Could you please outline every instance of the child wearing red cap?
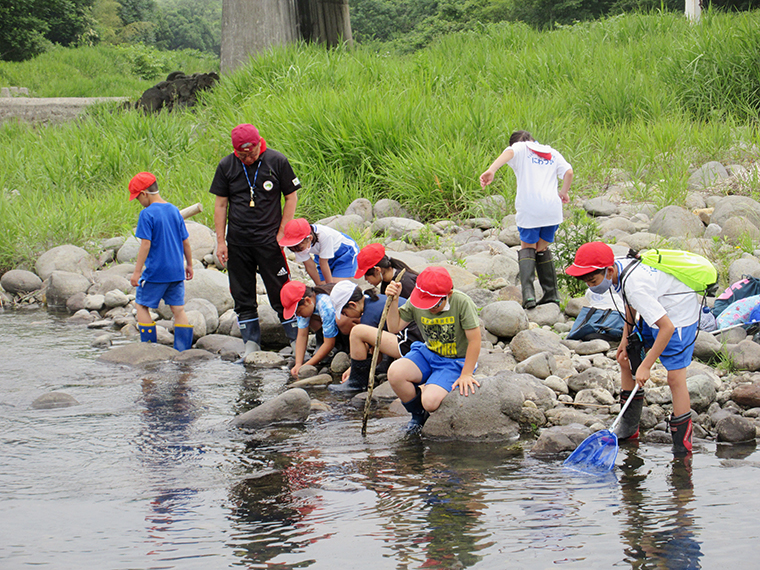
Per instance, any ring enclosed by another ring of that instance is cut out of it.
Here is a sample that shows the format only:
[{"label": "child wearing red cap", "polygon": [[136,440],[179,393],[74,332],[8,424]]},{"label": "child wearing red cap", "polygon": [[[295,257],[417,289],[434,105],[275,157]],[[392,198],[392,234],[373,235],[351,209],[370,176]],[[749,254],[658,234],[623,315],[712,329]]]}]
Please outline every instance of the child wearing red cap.
[{"label": "child wearing red cap", "polygon": [[149,308],[157,309],[162,298],[170,307],[174,317],[174,348],[180,351],[190,349],[193,339],[193,328],[189,324],[184,308],[184,280],[193,278],[193,261],[185,221],[177,208],[160,197],[155,175],[147,172],[141,172],[133,177],[129,184],[130,201],[136,199],[144,208],[140,213],[135,236],[141,240],[134,271],[129,282],[137,288],[135,301],[139,328],[142,342],[157,342],[156,325],[150,315]]},{"label": "child wearing red cap", "polygon": [[395,278],[402,269],[406,270],[401,280],[402,288],[400,296],[407,299],[412,293],[418,274],[402,261],[387,256],[384,246],[378,242],[368,245],[361,249],[357,257],[358,268],[354,276],[355,280],[363,277],[367,282],[376,287],[380,287],[381,293],[385,293],[387,285]]},{"label": "child wearing red cap", "polygon": [[643,386],[650,377],[652,366],[658,358],[667,371],[667,380],[672,393],[673,411],[669,421],[675,455],[684,456],[692,452],[692,426],[689,391],[686,382],[686,369],[691,362],[699,319],[699,301],[694,290],[671,275],[640,263],[633,257],[616,259],[610,246],[601,242],[590,242],[581,246],[576,253],[574,263],[566,269],[566,273],[584,281],[593,292],[602,294],[611,288],[622,296],[625,307],[619,309],[625,316],[623,335],[615,356],[621,368],[621,405],[626,403],[636,383],[640,387],[615,431],[620,439],[637,438],[644,399]]},{"label": "child wearing red cap", "polygon": [[283,236],[279,241],[280,246],[290,248],[295,254],[296,262],[302,262],[307,272],[315,284],[335,283],[353,277],[357,269],[357,262],[358,246],[354,240],[342,233],[332,228],[317,224],[311,225],[304,217],[289,221],[285,226]]},{"label": "child wearing red cap", "polygon": [[[573,169],[561,154],[550,146],[537,143],[528,131],[516,131],[510,136],[509,145],[479,178],[483,189],[492,182],[496,172],[507,163],[515,173],[517,181],[515,204],[517,224],[522,247],[518,254],[523,303],[525,309],[535,308],[536,304],[555,303],[560,301],[552,253],[548,248],[563,217],[562,203],[569,203],[569,191],[573,177]],[[538,277],[543,296],[537,303],[534,288],[534,272]],[[557,178],[563,179],[561,190],[557,190]]]},{"label": "child wearing red cap", "polygon": [[477,310],[472,298],[454,289],[452,280],[446,268],[433,266],[425,269],[418,276],[415,287],[407,303],[399,308],[397,300],[401,289],[401,284],[393,282],[387,285],[386,294],[396,300],[390,306],[387,319],[389,332],[397,333],[414,321],[426,342],[415,342],[404,357],[392,363],[388,371],[388,379],[393,389],[412,416],[407,428],[408,433],[415,433],[421,430],[430,413],[436,411],[446,395],[457,386],[465,397],[480,384],[473,378],[481,346],[481,337]]},{"label": "child wearing red cap", "polygon": [[[304,283],[296,281],[290,281],[281,288],[280,297],[284,311],[284,318],[289,319],[296,315],[298,330],[295,349],[295,364],[290,373],[296,378],[300,369],[304,365],[318,365],[323,359],[327,357],[335,345],[338,332],[334,308],[328,289],[320,287],[308,287]],[[314,354],[308,361],[304,362],[310,329],[322,331],[323,341]]]}]

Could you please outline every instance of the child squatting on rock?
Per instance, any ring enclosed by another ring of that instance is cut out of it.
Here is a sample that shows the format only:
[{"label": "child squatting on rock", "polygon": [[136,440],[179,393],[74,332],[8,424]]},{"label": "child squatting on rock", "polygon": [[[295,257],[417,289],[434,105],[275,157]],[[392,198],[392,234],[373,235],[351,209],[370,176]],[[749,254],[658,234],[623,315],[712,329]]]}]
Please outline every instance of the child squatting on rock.
[{"label": "child squatting on rock", "polygon": [[387,256],[384,246],[379,243],[372,243],[361,249],[357,257],[358,269],[354,276],[355,280],[363,277],[367,282],[376,287],[380,286],[380,292],[385,294],[387,285],[395,278],[402,269],[406,270],[401,279],[402,289],[400,297],[408,299],[413,290],[418,274],[402,261]]},{"label": "child squatting on rock", "polygon": [[133,177],[129,184],[129,201],[137,199],[144,209],[140,212],[135,236],[141,240],[134,271],[129,282],[136,287],[136,305],[138,325],[142,342],[157,342],[156,324],[152,319],[149,308],[157,309],[162,298],[170,307],[174,317],[174,348],[181,351],[191,348],[193,341],[193,327],[189,325],[184,306],[184,280],[193,278],[193,260],[185,222],[177,207],[167,202],[160,196],[155,176],[147,172],[141,172]]},{"label": "child squatting on rock", "polygon": [[[516,218],[521,244],[518,255],[523,307],[531,310],[538,304],[556,303],[560,301],[552,252],[547,248],[554,240],[554,236],[559,224],[563,221],[563,203],[569,203],[569,191],[573,178],[573,169],[561,154],[550,146],[537,143],[528,131],[516,131],[510,136],[509,145],[479,178],[483,189],[492,182],[496,173],[504,164],[508,164],[516,174],[517,184],[515,203]],[[538,276],[543,295],[537,304],[534,287],[534,273]],[[561,190],[557,190],[558,177],[563,180]]]},{"label": "child squatting on rock", "polygon": [[[284,318],[289,319],[296,315],[298,331],[295,353],[295,365],[291,370],[291,374],[296,378],[301,367],[305,365],[317,366],[323,359],[327,357],[335,345],[338,332],[333,304],[330,298],[329,291],[318,286],[310,288],[300,281],[290,281],[280,290],[280,296],[284,311]],[[310,330],[321,330],[323,335],[323,342],[308,361],[304,362]]]},{"label": "child squatting on rock", "polygon": [[415,287],[407,303],[399,309],[398,298],[402,284],[394,282],[388,284],[386,294],[394,299],[390,305],[387,319],[389,333],[398,333],[412,322],[416,323],[425,342],[415,342],[408,353],[391,364],[388,370],[388,379],[394,391],[412,417],[407,426],[407,431],[411,433],[420,432],[430,413],[435,411],[449,392],[458,386],[461,394],[468,396],[479,384],[473,377],[481,347],[481,337],[476,306],[471,298],[460,291],[454,290],[451,277],[444,267],[431,266],[422,271],[417,278]]},{"label": "child squatting on rock", "polygon": [[[359,249],[355,241],[335,229],[317,224],[311,225],[305,218],[299,218],[290,221],[285,225],[283,237],[279,241],[280,247],[286,247],[295,253],[296,262],[302,262],[307,272],[315,284],[335,283],[339,281],[352,278],[357,270],[357,256]],[[313,254],[313,261],[309,256]]]},{"label": "child squatting on rock", "polygon": [[591,242],[583,245],[577,250],[573,264],[566,269],[566,273],[584,281],[594,293],[603,293],[612,288],[623,297],[625,321],[622,339],[617,351],[616,358],[621,368],[621,405],[627,401],[636,382],[639,389],[615,431],[619,439],[638,438],[640,420],[644,399],[644,385],[650,377],[652,367],[658,358],[667,371],[667,380],[672,393],[673,411],[669,420],[674,456],[690,456],[692,449],[692,424],[689,393],[686,382],[686,369],[691,362],[699,319],[699,301],[694,290],[673,276],[629,258],[616,259],[610,246],[601,242]]}]

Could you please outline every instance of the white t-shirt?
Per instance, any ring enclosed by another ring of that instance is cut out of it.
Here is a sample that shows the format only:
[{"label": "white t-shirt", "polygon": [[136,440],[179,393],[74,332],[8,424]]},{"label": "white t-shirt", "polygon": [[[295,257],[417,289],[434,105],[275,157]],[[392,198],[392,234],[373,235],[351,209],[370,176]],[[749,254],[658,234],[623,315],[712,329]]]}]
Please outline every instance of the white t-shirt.
[{"label": "white t-shirt", "polygon": [[615,292],[614,288],[610,288],[608,291],[602,294],[595,293],[589,289],[586,290],[585,296],[589,302],[589,306],[603,310],[612,309],[622,313],[624,312],[624,305],[622,297],[619,293]]},{"label": "white t-shirt", "polygon": [[[615,288],[615,292],[621,293],[621,282],[625,291],[624,299],[631,305],[650,327],[657,328],[655,322],[667,314],[676,328],[693,325],[699,318],[699,300],[695,291],[670,274],[640,263],[638,266],[629,270]],[[623,275],[624,269],[636,260],[628,258],[615,260],[618,276]]]},{"label": "white t-shirt", "polygon": [[337,251],[344,244],[354,249],[356,248],[356,244],[340,232],[332,228],[315,223],[314,227],[317,239],[310,249],[295,253],[295,258],[297,262],[302,262],[315,255],[319,258],[330,259],[334,258]]},{"label": "white t-shirt", "polygon": [[511,146],[515,156],[507,163],[515,173],[517,181],[516,204],[516,223],[518,227],[525,228],[545,227],[559,224],[563,221],[562,203],[558,193],[558,178],[562,178],[571,167],[561,154],[549,146],[531,141],[522,141]]}]

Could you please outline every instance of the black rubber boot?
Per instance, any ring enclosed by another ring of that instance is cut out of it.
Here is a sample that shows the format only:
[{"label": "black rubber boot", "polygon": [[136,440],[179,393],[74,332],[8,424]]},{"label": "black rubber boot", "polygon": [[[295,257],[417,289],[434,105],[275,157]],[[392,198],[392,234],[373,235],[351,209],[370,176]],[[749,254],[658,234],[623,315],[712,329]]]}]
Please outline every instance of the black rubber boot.
[{"label": "black rubber boot", "polygon": [[242,339],[244,342],[244,353],[237,363],[244,363],[246,356],[252,353],[260,350],[261,334],[258,316],[255,318],[242,321],[238,321]]},{"label": "black rubber boot", "polygon": [[[644,390],[639,388],[633,400],[625,412],[614,432],[620,440],[639,438],[639,423],[643,407],[644,399]],[[622,390],[620,397],[621,408],[623,407],[630,396],[632,390]]]},{"label": "black rubber boot", "polygon": [[542,252],[537,252],[535,257],[536,265],[536,271],[539,282],[543,292],[543,295],[538,305],[552,303],[559,304],[560,301],[558,289],[556,272],[551,251],[548,249]]},{"label": "black rubber boot", "polygon": [[535,249],[525,248],[518,251],[519,272],[522,291],[522,304],[525,309],[533,309],[536,305],[536,301],[533,281],[536,268],[536,254]]},{"label": "black rubber boot", "polygon": [[421,400],[421,390],[418,385],[416,388],[416,395],[412,400],[402,403],[405,408],[412,416],[407,425],[406,430],[408,434],[415,434],[420,433],[430,414],[423,408]]},{"label": "black rubber boot", "polygon": [[669,420],[670,429],[673,440],[673,452],[675,456],[680,457],[686,456],[692,452],[692,426],[691,411],[676,417],[672,415]]},{"label": "black rubber boot", "polygon": [[363,391],[368,388],[368,384],[371,365],[371,358],[360,360],[351,359],[351,371],[348,380],[339,384],[332,384],[328,386],[329,390],[335,392],[346,392]]},{"label": "black rubber boot", "polygon": [[296,324],[295,318],[287,321],[281,321],[281,324],[284,330],[285,334],[291,344],[293,342],[297,339],[298,330]]}]

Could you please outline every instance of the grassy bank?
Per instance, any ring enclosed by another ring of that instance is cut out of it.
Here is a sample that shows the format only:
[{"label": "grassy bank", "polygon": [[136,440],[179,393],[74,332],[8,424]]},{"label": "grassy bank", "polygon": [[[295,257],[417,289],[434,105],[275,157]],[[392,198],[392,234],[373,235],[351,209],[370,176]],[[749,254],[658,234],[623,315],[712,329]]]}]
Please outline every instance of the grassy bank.
[{"label": "grassy bank", "polygon": [[[690,168],[709,160],[749,163],[754,160],[760,74],[760,12],[731,15],[707,15],[700,26],[692,26],[679,15],[630,15],[541,34],[523,25],[503,24],[486,27],[481,32],[450,36],[414,55],[400,56],[363,49],[326,51],[317,45],[282,48],[227,76],[195,111],[147,117],[139,113],[99,110],[78,123],[46,128],[17,125],[0,127],[0,268],[28,264],[46,247],[68,242],[83,244],[92,239],[129,231],[136,221],[138,207],[126,201],[126,183],[135,172],[148,169],[157,174],[164,196],[181,207],[199,201],[206,208],[200,220],[211,225],[213,198],[207,191],[218,159],[230,151],[229,130],[240,121],[256,123],[269,146],[287,154],[305,188],[300,194],[299,213],[313,219],[340,212],[356,197],[396,197],[423,220],[474,215],[473,200],[491,193],[502,193],[513,203],[514,178],[507,168],[487,191],[481,190],[477,177],[506,145],[511,131],[522,127],[563,152],[575,169],[574,195],[593,196],[604,192],[616,168],[638,175],[639,184],[629,198],[654,201],[658,206],[683,203]],[[750,187],[743,190],[756,196],[760,188]]]}]

